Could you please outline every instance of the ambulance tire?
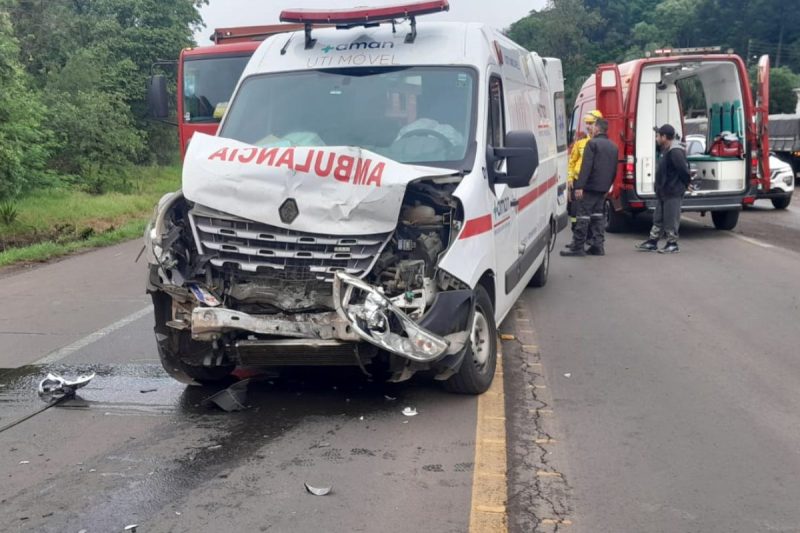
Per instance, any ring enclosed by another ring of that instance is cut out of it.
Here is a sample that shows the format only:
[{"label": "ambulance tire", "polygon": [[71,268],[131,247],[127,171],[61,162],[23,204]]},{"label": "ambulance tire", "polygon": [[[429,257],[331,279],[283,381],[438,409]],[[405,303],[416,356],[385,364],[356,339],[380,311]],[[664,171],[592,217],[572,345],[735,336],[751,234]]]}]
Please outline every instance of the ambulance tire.
[{"label": "ambulance tire", "polygon": [[555,223],[551,220],[547,243],[544,252],[544,258],[541,264],[533,276],[527,286],[538,288],[544,287],[546,285],[548,278],[550,265],[551,253],[554,247],[556,236],[556,228]]},{"label": "ambulance tire", "polygon": [[716,229],[729,231],[734,229],[738,222],[739,214],[739,210],[730,210],[726,211],[711,211],[713,225]]},{"label": "ambulance tire", "polygon": [[475,291],[475,304],[468,346],[465,349],[464,358],[457,373],[444,382],[445,389],[454,393],[476,395],[485,392],[490,386],[494,377],[497,360],[497,333],[492,302],[487,292],[482,286],[478,285]]},{"label": "ambulance tire", "polygon": [[611,201],[607,200],[605,204],[605,231],[609,233],[621,233],[625,231],[629,228],[630,222],[629,218],[627,217],[625,213],[616,211]]},{"label": "ambulance tire", "polygon": [[159,357],[165,372],[178,381],[190,385],[200,385],[220,381],[228,377],[235,368],[236,365],[208,366],[191,365],[188,361],[200,361],[212,351],[211,343],[195,341],[191,337],[189,331],[177,330],[166,325],[171,316],[172,299],[168,294],[161,292],[156,292],[151,294],[154,306],[155,324],[154,329]]}]

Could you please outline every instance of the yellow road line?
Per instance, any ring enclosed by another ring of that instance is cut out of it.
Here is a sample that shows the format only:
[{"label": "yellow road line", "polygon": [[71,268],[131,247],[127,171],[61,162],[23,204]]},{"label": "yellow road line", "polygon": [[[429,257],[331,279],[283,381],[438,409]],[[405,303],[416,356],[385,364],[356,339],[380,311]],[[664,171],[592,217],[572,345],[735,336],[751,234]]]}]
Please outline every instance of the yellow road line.
[{"label": "yellow road line", "polygon": [[469,532],[474,533],[507,533],[507,527],[507,471],[504,393],[502,370],[501,343],[498,342],[497,373],[489,390],[478,397],[474,467]]}]

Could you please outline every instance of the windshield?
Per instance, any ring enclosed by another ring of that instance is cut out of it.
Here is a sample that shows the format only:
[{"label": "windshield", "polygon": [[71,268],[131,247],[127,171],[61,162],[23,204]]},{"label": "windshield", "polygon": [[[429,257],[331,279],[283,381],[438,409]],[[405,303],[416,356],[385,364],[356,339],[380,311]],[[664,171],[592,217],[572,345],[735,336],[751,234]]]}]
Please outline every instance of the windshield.
[{"label": "windshield", "polygon": [[402,163],[431,163],[450,168],[463,169],[473,143],[474,74],[471,69],[452,67],[411,67],[407,68],[358,68],[296,72],[255,76],[244,80],[219,135],[259,146],[355,146],[367,149]]},{"label": "windshield", "polygon": [[219,122],[244,68],[249,60],[251,55],[244,56],[204,58],[200,59],[187,59],[184,64],[183,71],[183,104],[184,122]]}]

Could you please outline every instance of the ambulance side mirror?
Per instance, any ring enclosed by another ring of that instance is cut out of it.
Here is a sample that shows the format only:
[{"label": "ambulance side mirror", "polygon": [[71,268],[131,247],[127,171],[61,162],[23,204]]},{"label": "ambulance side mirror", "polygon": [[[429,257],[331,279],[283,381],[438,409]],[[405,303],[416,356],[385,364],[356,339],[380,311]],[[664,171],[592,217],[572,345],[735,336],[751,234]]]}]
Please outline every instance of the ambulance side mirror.
[{"label": "ambulance side mirror", "polygon": [[163,75],[152,75],[147,80],[147,101],[150,117],[160,119],[167,118],[169,113],[168,106],[168,99],[166,77]]},{"label": "ambulance side mirror", "polygon": [[[494,183],[503,183],[512,188],[519,188],[528,186],[539,164],[538,148],[535,136],[531,131],[520,130],[508,132],[505,137],[505,146],[496,148],[490,147],[487,151],[487,167]],[[506,159],[506,173],[497,172],[495,164],[500,159]]]}]

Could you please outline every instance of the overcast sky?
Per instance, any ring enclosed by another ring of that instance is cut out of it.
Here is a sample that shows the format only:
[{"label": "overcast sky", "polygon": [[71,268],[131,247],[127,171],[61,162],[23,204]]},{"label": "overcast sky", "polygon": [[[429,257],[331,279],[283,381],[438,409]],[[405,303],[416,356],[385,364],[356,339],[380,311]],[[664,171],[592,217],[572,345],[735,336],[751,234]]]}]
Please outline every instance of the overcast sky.
[{"label": "overcast sky", "polygon": [[[214,28],[250,25],[273,24],[279,22],[279,14],[285,8],[329,8],[334,9],[358,6],[381,6],[406,3],[414,0],[211,0],[209,5],[200,9],[206,28],[197,33],[195,37],[199,45],[209,44],[209,37]],[[450,0],[450,12],[427,15],[426,20],[438,20],[476,22],[485,22],[502,30],[534,9],[542,9],[546,0]]]}]

